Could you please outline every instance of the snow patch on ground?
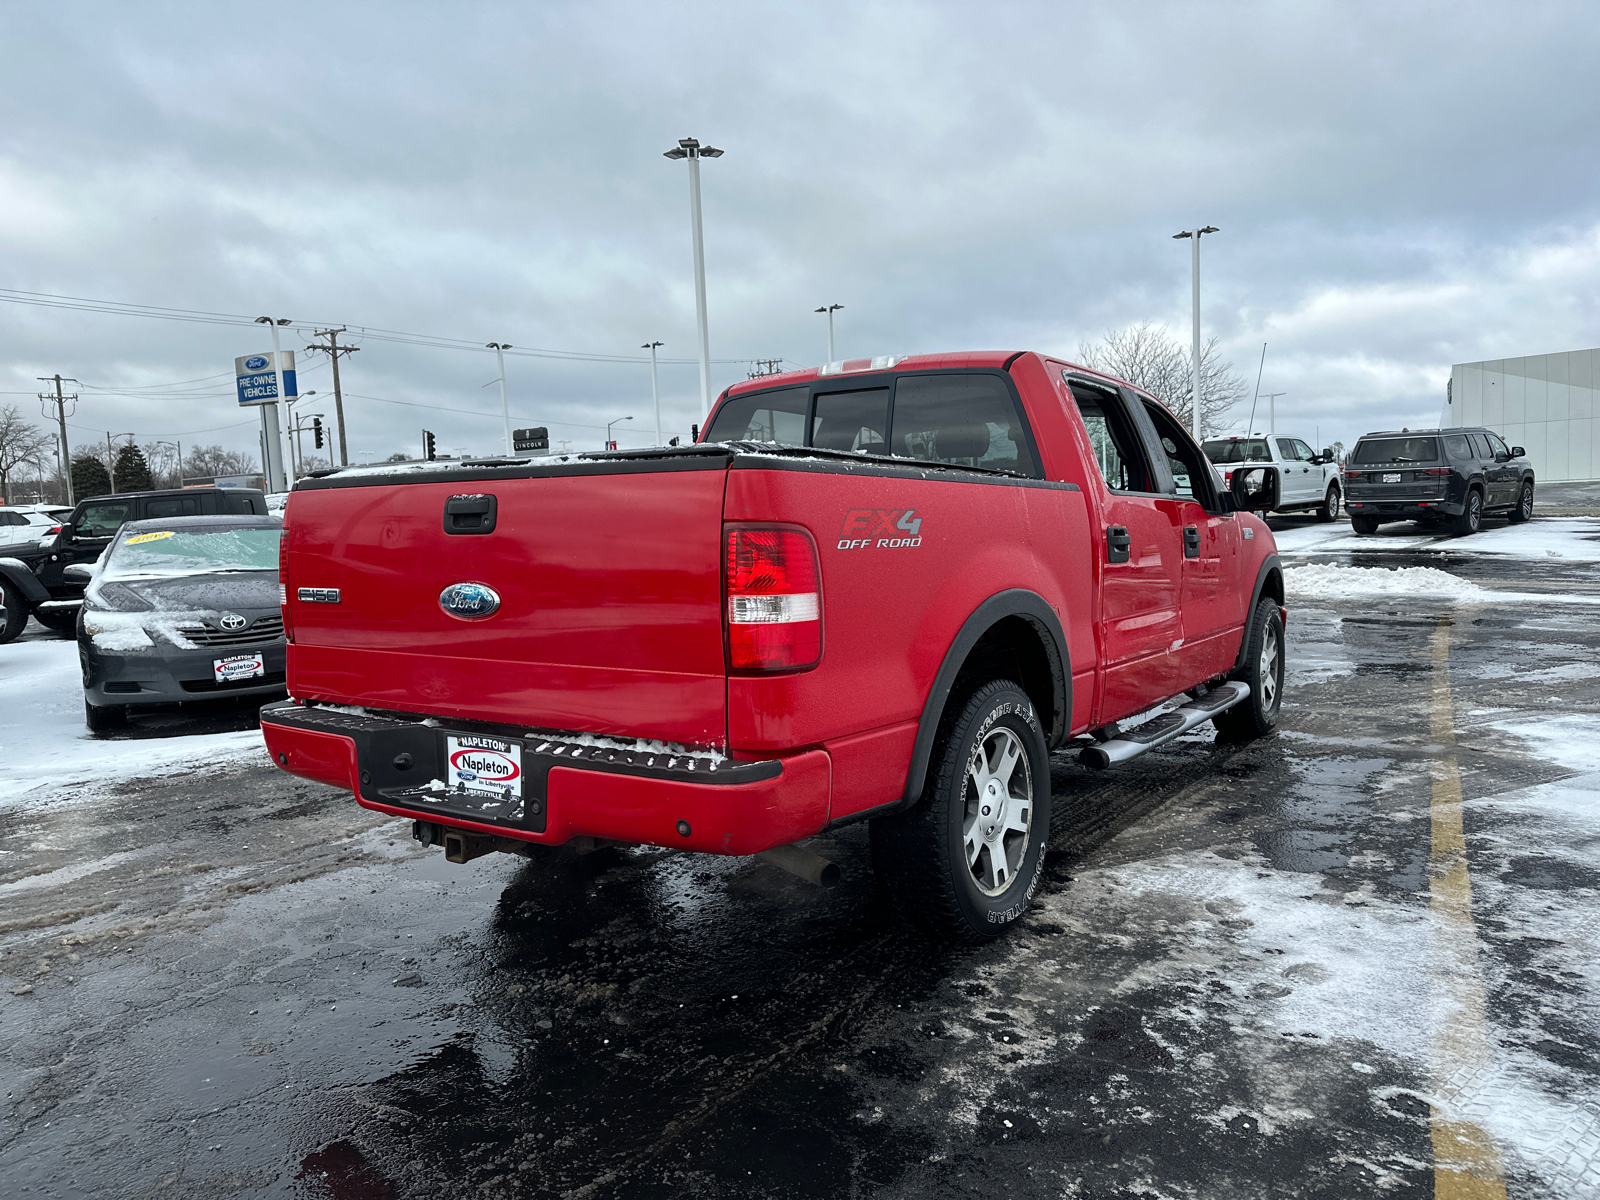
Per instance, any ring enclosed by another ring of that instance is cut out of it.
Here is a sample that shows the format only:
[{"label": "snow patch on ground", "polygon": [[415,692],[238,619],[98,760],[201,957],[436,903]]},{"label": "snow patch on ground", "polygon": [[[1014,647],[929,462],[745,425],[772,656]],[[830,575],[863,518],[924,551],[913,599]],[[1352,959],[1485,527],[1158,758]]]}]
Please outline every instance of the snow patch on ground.
[{"label": "snow patch on ground", "polygon": [[1273,534],[1281,556],[1300,556],[1329,551],[1360,552],[1410,551],[1431,548],[1456,554],[1477,554],[1577,561],[1600,561],[1600,518],[1537,518],[1519,525],[1497,525],[1481,529],[1477,534],[1461,537],[1440,532],[1420,531],[1408,523],[1385,524],[1375,535],[1356,536],[1345,522],[1299,526]]},{"label": "snow patch on ground", "polygon": [[1502,603],[1518,601],[1588,605],[1600,605],[1600,596],[1571,594],[1522,593],[1486,588],[1445,571],[1429,567],[1359,567],[1320,563],[1286,567],[1284,571],[1285,590],[1288,594],[1323,599],[1365,599],[1378,595],[1400,595],[1465,603]]},{"label": "snow patch on ground", "polygon": [[76,641],[32,630],[14,643],[0,647],[0,693],[9,701],[0,706],[0,809],[24,802],[30,807],[78,802],[85,793],[121,779],[187,771],[264,753],[260,730],[163,738],[103,740],[91,736],[84,723],[82,681]]}]

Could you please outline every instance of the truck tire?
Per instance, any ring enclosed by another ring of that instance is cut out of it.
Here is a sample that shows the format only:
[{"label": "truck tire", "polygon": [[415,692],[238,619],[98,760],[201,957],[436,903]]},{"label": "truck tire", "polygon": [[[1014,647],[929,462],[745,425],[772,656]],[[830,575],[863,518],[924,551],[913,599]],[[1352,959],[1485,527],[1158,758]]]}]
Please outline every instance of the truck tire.
[{"label": "truck tire", "polygon": [[1329,484],[1323,503],[1315,512],[1320,521],[1329,522],[1337,520],[1340,514],[1341,502],[1341,493],[1337,484]]},{"label": "truck tire", "polygon": [[1509,515],[1510,523],[1524,523],[1532,518],[1534,506],[1534,485],[1532,481],[1526,481],[1522,486],[1516,507]]},{"label": "truck tire", "polygon": [[92,704],[85,700],[85,717],[87,727],[93,732],[99,733],[109,731],[125,725],[127,720],[127,709],[125,705],[102,706]]},{"label": "truck tire", "polygon": [[1277,602],[1270,597],[1264,597],[1258,603],[1247,631],[1243,665],[1230,677],[1249,684],[1252,695],[1212,719],[1220,739],[1230,741],[1247,741],[1270,732],[1277,724],[1283,690],[1284,670],[1284,646],[1282,617]]},{"label": "truck tire", "polygon": [[881,884],[909,919],[946,939],[973,944],[995,938],[1023,914],[1039,883],[1050,825],[1051,805],[1048,751],[1039,718],[1028,695],[1012,680],[995,680],[984,685],[941,724],[923,797],[912,809],[870,822],[870,838],[874,864]]},{"label": "truck tire", "polygon": [[5,620],[0,625],[0,644],[10,642],[20,635],[26,625],[30,611],[30,607],[15,586],[0,576],[0,604],[5,610]]},{"label": "truck tire", "polygon": [[1458,536],[1467,536],[1475,533],[1480,529],[1483,507],[1483,493],[1476,488],[1471,488],[1467,494],[1462,514],[1451,521],[1451,531]]},{"label": "truck tire", "polygon": [[1369,535],[1375,533],[1380,524],[1376,518],[1365,516],[1351,516],[1351,522],[1354,533],[1358,535]]}]

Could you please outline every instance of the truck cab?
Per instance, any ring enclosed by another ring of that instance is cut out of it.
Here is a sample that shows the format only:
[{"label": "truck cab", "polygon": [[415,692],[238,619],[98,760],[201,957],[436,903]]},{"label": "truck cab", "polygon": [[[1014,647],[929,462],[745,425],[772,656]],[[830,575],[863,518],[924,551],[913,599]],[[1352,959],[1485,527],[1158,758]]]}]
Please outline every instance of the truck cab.
[{"label": "truck cab", "polygon": [[1273,434],[1211,438],[1203,443],[1206,454],[1222,473],[1225,485],[1233,470],[1241,464],[1267,464],[1278,474],[1280,496],[1277,512],[1315,511],[1320,520],[1331,521],[1339,517],[1343,496],[1343,485],[1337,460],[1331,448],[1325,448],[1318,454],[1304,438]]}]

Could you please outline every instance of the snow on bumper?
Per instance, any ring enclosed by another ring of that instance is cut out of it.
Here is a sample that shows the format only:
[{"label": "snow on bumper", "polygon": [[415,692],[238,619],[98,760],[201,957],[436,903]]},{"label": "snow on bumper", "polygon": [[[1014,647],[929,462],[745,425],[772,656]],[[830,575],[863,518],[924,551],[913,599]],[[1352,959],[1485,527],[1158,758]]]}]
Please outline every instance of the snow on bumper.
[{"label": "snow on bumper", "polygon": [[[586,836],[733,855],[751,854],[815,834],[828,822],[832,762],[822,749],[760,762],[710,761],[714,756],[636,751],[593,745],[593,739],[581,734],[531,736],[474,728],[453,728],[374,713],[302,705],[293,701],[263,707],[262,729],[270,756],[283,770],[352,791],[363,808],[551,845]],[[514,806],[454,794],[447,785],[446,738],[499,738],[519,747],[521,789]]]}]

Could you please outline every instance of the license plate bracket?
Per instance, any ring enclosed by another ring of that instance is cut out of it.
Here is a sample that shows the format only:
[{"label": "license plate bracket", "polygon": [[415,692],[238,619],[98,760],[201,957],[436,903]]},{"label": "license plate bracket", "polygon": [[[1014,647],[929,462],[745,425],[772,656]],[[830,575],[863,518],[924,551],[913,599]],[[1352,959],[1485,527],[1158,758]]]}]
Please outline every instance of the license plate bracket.
[{"label": "license plate bracket", "polygon": [[446,790],[433,798],[434,803],[459,813],[496,821],[521,823],[524,815],[523,743],[518,740],[474,735],[444,735]]},{"label": "license plate bracket", "polygon": [[1400,483],[1402,480],[1402,473],[1384,473],[1381,478],[1381,482],[1386,484],[1395,483]]}]

